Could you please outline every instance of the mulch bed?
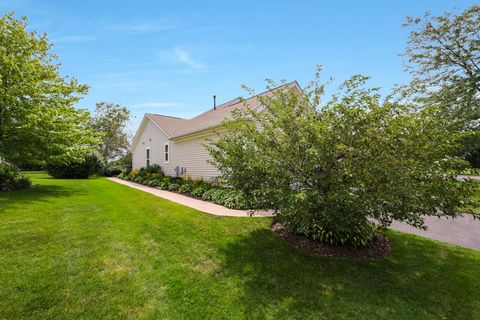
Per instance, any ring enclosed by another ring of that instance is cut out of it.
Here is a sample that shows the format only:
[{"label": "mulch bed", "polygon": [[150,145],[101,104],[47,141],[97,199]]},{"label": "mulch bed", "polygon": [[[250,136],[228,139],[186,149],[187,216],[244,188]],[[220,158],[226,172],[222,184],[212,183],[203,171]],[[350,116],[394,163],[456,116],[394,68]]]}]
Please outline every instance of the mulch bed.
[{"label": "mulch bed", "polygon": [[364,248],[356,248],[349,246],[335,246],[323,244],[301,235],[289,232],[281,223],[274,223],[272,226],[272,230],[281,238],[288,242],[294,247],[304,252],[317,256],[335,257],[348,258],[354,260],[373,260],[384,257],[390,254],[391,249],[389,240],[385,235],[378,233],[375,237],[371,246]]}]

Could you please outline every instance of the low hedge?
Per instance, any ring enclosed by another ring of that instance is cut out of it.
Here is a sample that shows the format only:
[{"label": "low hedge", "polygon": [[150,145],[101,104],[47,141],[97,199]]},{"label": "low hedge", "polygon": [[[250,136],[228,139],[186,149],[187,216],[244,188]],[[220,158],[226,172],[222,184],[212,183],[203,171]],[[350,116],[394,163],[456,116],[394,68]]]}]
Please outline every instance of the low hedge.
[{"label": "low hedge", "polygon": [[231,188],[217,186],[202,180],[197,180],[166,177],[160,167],[154,166],[137,170],[124,170],[118,177],[125,180],[164,190],[182,193],[190,196],[219,204],[231,209],[247,210],[253,208],[251,203],[242,191]]},{"label": "low hedge", "polygon": [[117,176],[122,173],[122,172],[124,169],[122,166],[107,164],[102,168],[101,173],[102,175],[106,177],[112,177]]},{"label": "low hedge", "polygon": [[98,153],[94,151],[78,149],[79,150],[73,150],[61,156],[50,160],[46,167],[48,174],[56,178],[75,179],[88,179],[89,176],[101,172],[104,165],[103,159]]},{"label": "low hedge", "polygon": [[11,164],[5,162],[1,162],[0,165],[0,191],[9,191],[25,189],[29,188],[31,185],[31,181],[25,176],[23,174],[17,167]]}]

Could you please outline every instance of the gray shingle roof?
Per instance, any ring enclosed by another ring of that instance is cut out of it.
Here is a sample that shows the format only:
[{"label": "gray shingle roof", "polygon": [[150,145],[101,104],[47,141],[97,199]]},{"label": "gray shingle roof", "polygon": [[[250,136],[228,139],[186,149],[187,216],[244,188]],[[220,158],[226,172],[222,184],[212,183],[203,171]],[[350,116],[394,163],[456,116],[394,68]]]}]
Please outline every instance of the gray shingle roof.
[{"label": "gray shingle roof", "polygon": [[299,89],[298,82],[294,81],[244,100],[237,98],[217,106],[216,110],[212,109],[190,119],[185,119],[162,115],[148,113],[146,116],[157,124],[171,138],[176,138],[200,132],[220,126],[223,120],[229,116],[234,109],[257,109],[261,105],[258,96],[263,95],[270,94],[279,89],[297,86]]}]

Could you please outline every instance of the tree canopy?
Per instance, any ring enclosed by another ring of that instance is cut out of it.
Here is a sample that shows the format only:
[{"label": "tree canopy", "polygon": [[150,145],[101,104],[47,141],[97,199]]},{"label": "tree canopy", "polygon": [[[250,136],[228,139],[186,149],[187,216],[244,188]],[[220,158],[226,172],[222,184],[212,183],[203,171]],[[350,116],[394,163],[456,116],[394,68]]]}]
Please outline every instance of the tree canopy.
[{"label": "tree canopy", "polygon": [[343,85],[339,93],[326,105],[320,108],[318,104],[323,90],[318,80],[302,92],[286,88],[275,91],[270,95],[260,97],[263,108],[255,110],[236,111],[225,123],[226,130],[208,147],[213,158],[212,163],[218,167],[226,183],[245,192],[255,203],[258,208],[275,209],[279,220],[292,232],[303,234],[318,241],[331,244],[362,246],[368,245],[374,236],[375,230],[372,220],[385,228],[395,219],[422,229],[425,215],[456,217],[459,208],[469,203],[473,188],[471,181],[457,181],[457,174],[469,165],[466,161],[449,155],[457,148],[463,133],[449,131],[449,121],[439,116],[440,108],[431,105],[418,111],[415,107],[381,99],[377,89],[366,89],[367,77],[355,76]]},{"label": "tree canopy", "polygon": [[408,17],[404,27],[410,30],[409,40],[404,54],[406,58],[406,69],[414,76],[410,90],[419,95],[422,104],[435,104],[445,107],[446,115],[460,127],[467,127],[480,128],[480,7],[475,5],[458,14],[446,13],[441,16],[433,16],[428,12],[421,18]]},{"label": "tree canopy", "polygon": [[116,104],[104,102],[96,103],[96,109],[93,115],[92,124],[92,129],[96,132],[102,133],[102,140],[98,147],[99,152],[103,157],[105,161],[117,159],[126,154],[130,145],[128,133],[126,131],[126,127],[130,119],[130,112],[127,108]]},{"label": "tree canopy", "polygon": [[52,46],[48,40],[46,34],[41,35],[27,30],[27,18],[16,19],[13,13],[9,13],[0,18],[0,157],[13,161],[35,161],[42,162],[53,156],[61,155],[73,147],[92,145],[97,142],[95,133],[88,128],[89,116],[87,111],[75,109],[74,104],[79,101],[81,95],[87,92],[87,86],[79,83],[75,78],[62,77],[59,72],[58,57],[51,52]]}]

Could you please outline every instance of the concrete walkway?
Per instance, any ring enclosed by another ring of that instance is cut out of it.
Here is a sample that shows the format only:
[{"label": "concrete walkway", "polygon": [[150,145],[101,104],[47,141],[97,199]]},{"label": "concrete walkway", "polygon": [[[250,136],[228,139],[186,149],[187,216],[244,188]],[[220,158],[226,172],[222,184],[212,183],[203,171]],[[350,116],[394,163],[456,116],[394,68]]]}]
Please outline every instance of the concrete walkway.
[{"label": "concrete walkway", "polygon": [[[391,229],[422,236],[441,241],[459,245],[465,247],[480,250],[480,220],[474,220],[471,215],[464,215],[454,219],[432,217],[426,217],[425,219],[428,229],[425,231],[412,227],[405,223],[396,221],[391,225]],[[252,211],[248,210],[237,210],[229,209],[213,203],[200,200],[176,193],[162,190],[123,180],[116,178],[107,178],[110,180],[154,195],[186,206],[200,211],[219,216],[247,217],[251,216]],[[272,213],[268,211],[255,211],[253,216],[257,217],[262,216],[272,216]]]},{"label": "concrete walkway", "polygon": [[255,217],[259,217],[272,216],[271,212],[265,211],[239,210],[229,209],[223,206],[190,197],[173,192],[162,190],[123,180],[116,178],[107,178],[111,181],[137,189],[154,195],[183,205],[200,211],[214,215],[221,216],[246,217],[254,216]]}]

